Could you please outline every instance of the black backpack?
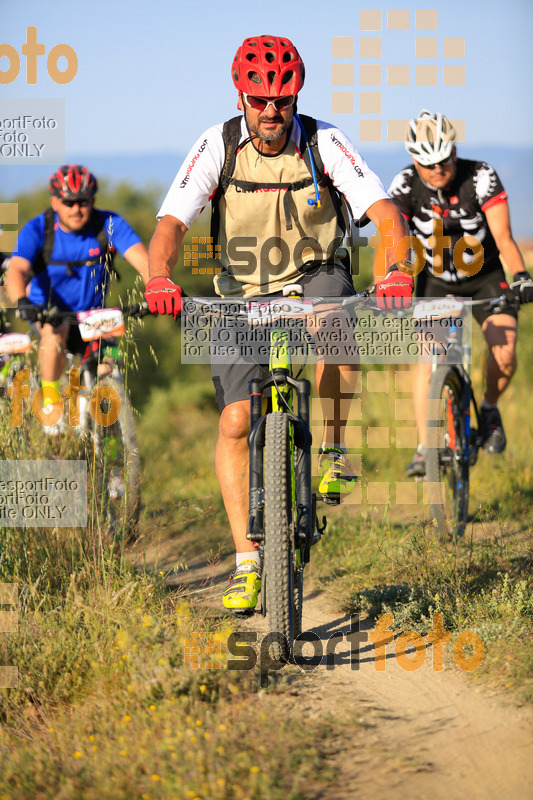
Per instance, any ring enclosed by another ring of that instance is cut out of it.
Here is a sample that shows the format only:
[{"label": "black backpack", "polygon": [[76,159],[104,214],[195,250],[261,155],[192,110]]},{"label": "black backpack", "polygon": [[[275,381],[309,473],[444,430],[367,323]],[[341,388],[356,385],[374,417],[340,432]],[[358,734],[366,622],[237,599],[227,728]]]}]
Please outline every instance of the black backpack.
[{"label": "black backpack", "polygon": [[[265,188],[285,188],[284,206],[287,230],[292,230],[292,224],[289,209],[290,192],[308,187],[313,184],[311,164],[309,150],[310,148],[314,161],[317,183],[328,188],[336,213],[339,226],[344,234],[349,227],[350,216],[343,196],[334,186],[330,178],[324,172],[324,165],[318,148],[316,119],[302,114],[298,114],[306,134],[301,136],[299,148],[310,174],[309,178],[297,182],[273,184],[238,180],[233,177],[241,133],[242,116],[236,116],[223,124],[223,139],[225,147],[225,158],[219,181],[218,187],[212,200],[211,235],[215,243],[218,239],[220,223],[219,201],[230,185],[235,185],[243,191],[254,191]],[[251,141],[246,139],[242,146]]]},{"label": "black backpack", "polygon": [[88,224],[97,240],[100,248],[101,255],[85,260],[69,261],[69,262],[53,260],[51,256],[54,246],[55,230],[54,232],[55,212],[51,207],[44,212],[45,222],[45,229],[43,247],[34,260],[32,267],[33,274],[37,275],[45,270],[48,264],[67,264],[67,275],[71,276],[73,267],[82,266],[93,266],[104,260],[107,268],[114,273],[120,279],[118,271],[114,268],[113,263],[116,251],[109,243],[105,228],[105,216],[93,207]]}]

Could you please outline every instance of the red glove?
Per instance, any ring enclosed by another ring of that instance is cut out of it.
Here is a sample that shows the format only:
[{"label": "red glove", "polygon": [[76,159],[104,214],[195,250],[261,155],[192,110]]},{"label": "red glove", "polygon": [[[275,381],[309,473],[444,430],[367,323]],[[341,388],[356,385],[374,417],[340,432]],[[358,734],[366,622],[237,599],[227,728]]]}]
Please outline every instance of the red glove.
[{"label": "red glove", "polygon": [[414,286],[414,280],[412,276],[400,271],[396,265],[393,265],[385,278],[376,283],[377,305],[381,310],[390,310],[410,307]]},{"label": "red glove", "polygon": [[166,314],[173,315],[175,319],[180,313],[182,306],[182,298],[183,292],[180,286],[173,283],[170,279],[161,276],[152,278],[147,284],[144,295],[152,314]]}]

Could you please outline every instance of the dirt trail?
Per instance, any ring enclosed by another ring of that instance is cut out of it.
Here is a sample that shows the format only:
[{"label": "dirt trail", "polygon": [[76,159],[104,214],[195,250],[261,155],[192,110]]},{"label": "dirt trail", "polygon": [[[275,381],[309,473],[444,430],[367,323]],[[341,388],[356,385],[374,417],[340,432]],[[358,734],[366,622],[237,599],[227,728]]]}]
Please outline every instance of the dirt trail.
[{"label": "dirt trail", "polygon": [[[516,708],[488,695],[486,688],[476,687],[455,669],[433,672],[430,648],[421,668],[409,673],[395,661],[393,644],[388,645],[385,671],[375,671],[374,644],[364,643],[359,647],[359,670],[353,670],[349,662],[350,644],[345,640],[336,649],[339,655],[333,671],[320,666],[321,699],[329,698],[333,706],[348,709],[374,727],[353,748],[347,743],[346,750],[338,760],[344,779],[343,790],[327,794],[330,799],[391,797],[391,790],[408,790],[411,796],[435,800],[467,797],[471,800],[530,800],[533,796],[533,713]],[[319,595],[304,602],[304,628],[319,633],[323,642],[336,628],[348,633],[348,621],[329,609],[325,596]]]},{"label": "dirt trail", "polygon": [[[341,634],[334,651],[333,670],[323,663],[307,674],[290,667],[291,690],[297,693],[301,712],[310,717],[331,715],[361,726],[341,740],[335,763],[341,777],[341,786],[319,796],[333,800],[376,800],[408,791],[411,797],[435,800],[531,800],[533,796],[533,711],[516,707],[509,701],[490,693],[486,686],[478,686],[453,666],[439,672],[432,670],[432,651],[428,645],[424,663],[417,671],[407,671],[398,664],[394,656],[394,644],[387,645],[384,671],[376,671],[374,645],[367,641],[360,642],[357,669],[350,653],[353,646],[346,637],[350,634],[350,618],[339,614],[327,594],[307,589],[304,598],[303,628],[319,636],[323,654],[333,633]],[[226,557],[216,564],[206,565],[205,560],[191,559],[188,570],[177,580],[193,598],[220,608],[222,590],[233,562],[233,557]],[[259,639],[268,631],[267,620],[257,614],[246,622],[246,627],[259,632]],[[157,553],[150,553],[160,566],[164,563],[166,546]],[[375,625],[362,622],[361,633]],[[305,645],[304,655],[311,655],[310,645]]]}]

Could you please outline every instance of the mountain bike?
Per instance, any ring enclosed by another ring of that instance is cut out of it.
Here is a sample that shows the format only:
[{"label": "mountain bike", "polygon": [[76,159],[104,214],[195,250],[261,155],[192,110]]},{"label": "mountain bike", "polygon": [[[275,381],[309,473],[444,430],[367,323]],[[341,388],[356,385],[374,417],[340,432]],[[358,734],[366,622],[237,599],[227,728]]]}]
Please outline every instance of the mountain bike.
[{"label": "mountain bike", "polygon": [[[110,542],[117,542],[122,532],[127,538],[133,534],[138,522],[140,507],[140,461],[133,410],[123,379],[123,368],[117,340],[125,333],[124,318],[140,318],[150,313],[144,302],[123,308],[100,308],[82,312],[69,312],[39,309],[39,322],[56,326],[66,321],[72,326],[78,325],[80,337],[68,335],[66,374],[81,388],[76,399],[78,416],[72,428],[92,469],[94,495],[98,503],[100,522]],[[68,425],[62,424],[61,431],[66,434]],[[33,332],[39,337],[38,329],[32,326]]]},{"label": "mountain bike", "polygon": [[312,435],[310,429],[309,406],[311,383],[300,376],[306,362],[298,369],[292,357],[296,340],[301,339],[307,348],[312,337],[305,330],[291,326],[291,321],[315,314],[321,306],[325,313],[340,309],[368,296],[368,291],[348,298],[341,302],[326,298],[302,298],[302,287],[296,284],[284,287],[283,296],[250,301],[232,300],[223,301],[206,298],[188,298],[184,304],[184,317],[209,310],[216,316],[227,318],[224,302],[235,319],[247,324],[249,332],[256,326],[264,327],[267,332],[261,339],[268,344],[268,367],[263,378],[250,380],[249,487],[249,513],[247,537],[258,546],[262,559],[261,613],[268,616],[271,642],[269,650],[272,663],[290,661],[295,638],[301,633],[302,619],[303,572],[310,559],[311,548],[318,543],[326,528],[326,518],[318,519],[317,506],[321,499],[312,491],[311,458]]},{"label": "mountain bike", "polygon": [[471,345],[463,340],[464,309],[477,305],[484,306],[493,313],[501,313],[512,307],[519,308],[519,303],[513,297],[503,294],[496,298],[471,301],[456,297],[446,297],[417,303],[413,317],[422,320],[444,318],[450,320],[444,340],[435,344],[428,398],[428,408],[426,418],[426,477],[431,514],[439,531],[456,539],[463,536],[468,519],[469,487],[470,468],[475,465],[482,442],[479,427],[480,416],[470,377]]},{"label": "mountain bike", "polygon": [[[325,529],[325,517],[320,527],[316,514],[317,497],[311,490],[311,436],[309,415],[310,381],[293,374],[289,346],[290,334],[280,318],[270,332],[270,354],[268,376],[250,381],[250,432],[248,440],[250,453],[248,538],[259,546],[263,558],[262,607],[263,614],[268,613],[272,635],[271,654],[274,661],[288,661],[292,653],[293,640],[302,632],[303,571],[310,558],[310,548],[318,542]],[[275,300],[263,305],[260,315],[270,317],[271,324],[276,322],[275,307],[282,305],[284,320],[290,315],[301,315],[310,311],[308,303],[301,299],[302,290],[299,285],[288,285],[284,290],[285,303]],[[267,412],[263,414],[263,400],[270,391]]]}]

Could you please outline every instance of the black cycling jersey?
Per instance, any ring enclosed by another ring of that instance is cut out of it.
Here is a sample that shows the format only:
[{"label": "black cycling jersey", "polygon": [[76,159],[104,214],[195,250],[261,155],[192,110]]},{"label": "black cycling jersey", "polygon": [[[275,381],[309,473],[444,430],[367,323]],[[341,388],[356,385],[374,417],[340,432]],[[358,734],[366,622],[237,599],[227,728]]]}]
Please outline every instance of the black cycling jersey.
[{"label": "black cycling jersey", "polygon": [[[442,274],[439,279],[451,285],[469,279],[457,271],[453,263],[453,248],[464,235],[475,237],[484,247],[483,275],[501,269],[498,250],[486,220],[485,212],[490,206],[507,201],[507,196],[495,170],[484,162],[457,158],[455,173],[451,183],[443,189],[435,189],[422,182],[414,166],[408,166],[395,176],[389,189],[389,193],[408,222],[411,232],[423,243],[426,250],[426,268],[433,274],[433,251],[428,246],[428,239],[433,233],[433,220],[441,217],[443,224],[443,236],[451,236],[451,246],[442,250]],[[467,249],[463,256],[464,263],[471,263],[473,259],[472,251]]]}]

